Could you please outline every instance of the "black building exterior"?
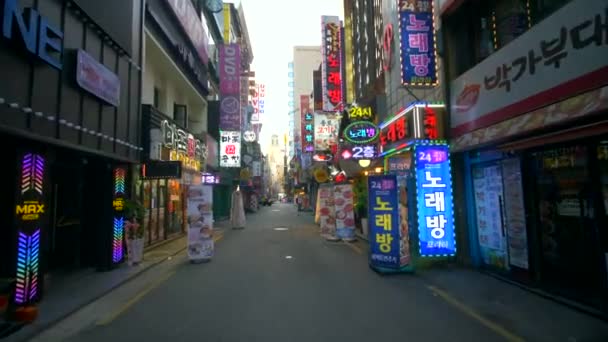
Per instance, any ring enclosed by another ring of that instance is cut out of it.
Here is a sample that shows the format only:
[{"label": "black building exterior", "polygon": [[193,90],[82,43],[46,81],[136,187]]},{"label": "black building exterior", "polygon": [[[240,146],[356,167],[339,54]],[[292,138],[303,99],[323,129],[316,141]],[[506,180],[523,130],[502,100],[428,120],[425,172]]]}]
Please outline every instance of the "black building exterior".
[{"label": "black building exterior", "polygon": [[0,4],[3,31],[0,40],[0,72],[3,80],[0,84],[0,141],[5,147],[3,157],[4,177],[0,185],[0,222],[5,229],[0,230],[0,278],[16,279],[16,304],[26,304],[41,299],[44,276],[51,272],[85,268],[108,269],[122,260],[122,229],[115,225],[115,198],[128,196],[130,165],[139,161],[141,149],[140,105],[142,73],[143,0],[67,1],[2,0]]}]

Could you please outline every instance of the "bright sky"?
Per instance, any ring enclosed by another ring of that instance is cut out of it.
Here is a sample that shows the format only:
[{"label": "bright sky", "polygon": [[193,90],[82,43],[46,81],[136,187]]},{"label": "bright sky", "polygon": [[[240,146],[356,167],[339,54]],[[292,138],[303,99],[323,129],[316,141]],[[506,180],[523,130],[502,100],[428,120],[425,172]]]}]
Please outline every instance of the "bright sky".
[{"label": "bright sky", "polygon": [[256,82],[266,84],[265,110],[260,141],[264,152],[270,143],[271,134],[279,134],[281,143],[283,134],[287,132],[288,126],[288,64],[293,58],[293,47],[297,45],[321,45],[321,30],[320,21],[322,15],[336,15],[343,19],[343,0],[236,0],[235,6],[242,2],[254,57],[252,70],[256,71]]}]

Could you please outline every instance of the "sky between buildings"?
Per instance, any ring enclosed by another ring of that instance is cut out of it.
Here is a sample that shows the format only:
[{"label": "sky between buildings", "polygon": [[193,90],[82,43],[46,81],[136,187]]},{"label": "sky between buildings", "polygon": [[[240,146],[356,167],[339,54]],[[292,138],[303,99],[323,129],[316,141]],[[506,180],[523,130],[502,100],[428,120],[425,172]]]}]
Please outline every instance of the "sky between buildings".
[{"label": "sky between buildings", "polygon": [[321,45],[321,28],[320,21],[322,15],[337,15],[343,19],[343,0],[242,0],[234,2],[236,7],[242,2],[254,57],[252,70],[256,72],[256,82],[266,84],[265,111],[263,118],[263,130],[260,138],[260,142],[264,151],[270,143],[271,134],[279,134],[281,144],[283,134],[287,132],[288,124],[288,81],[287,72],[288,62],[292,60],[294,45]]}]

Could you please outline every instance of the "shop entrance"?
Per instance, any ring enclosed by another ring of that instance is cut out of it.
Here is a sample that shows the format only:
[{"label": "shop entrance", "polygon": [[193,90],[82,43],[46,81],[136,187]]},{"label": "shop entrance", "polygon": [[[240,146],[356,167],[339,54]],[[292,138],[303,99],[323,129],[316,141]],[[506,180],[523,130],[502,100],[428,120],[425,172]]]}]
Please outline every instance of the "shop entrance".
[{"label": "shop entrance", "polygon": [[540,243],[540,263],[541,279],[547,288],[562,295],[593,304],[601,303],[601,290],[603,282],[603,258],[600,251],[600,216],[597,209],[603,210],[602,206],[596,206],[598,182],[591,166],[597,160],[592,154],[597,150],[585,144],[576,145],[531,153],[535,176],[533,181],[538,225],[538,236]]}]

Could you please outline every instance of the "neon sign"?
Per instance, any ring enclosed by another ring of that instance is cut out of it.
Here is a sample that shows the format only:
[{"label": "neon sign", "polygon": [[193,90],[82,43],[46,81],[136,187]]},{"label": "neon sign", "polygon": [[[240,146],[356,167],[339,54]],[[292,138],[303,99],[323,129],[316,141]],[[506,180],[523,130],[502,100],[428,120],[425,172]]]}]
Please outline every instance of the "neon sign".
[{"label": "neon sign", "polygon": [[370,144],[368,145],[360,145],[349,147],[344,147],[341,153],[342,158],[346,160],[351,159],[357,159],[355,160],[364,159],[375,159],[378,155],[378,153],[376,145]]},{"label": "neon sign", "polygon": [[125,190],[126,172],[125,168],[114,168],[114,195],[113,204],[114,212],[113,237],[113,248],[112,259],[114,263],[120,262],[123,258],[123,242],[124,228],[125,224],[123,215]]},{"label": "neon sign", "polygon": [[374,114],[371,107],[353,107],[349,109],[348,114],[349,119],[354,120],[372,120],[374,116]]},{"label": "neon sign", "polygon": [[382,129],[380,133],[380,143],[382,147],[390,143],[397,142],[407,137],[407,121],[405,116],[401,116],[396,120],[392,122]]},{"label": "neon sign", "polygon": [[322,45],[323,55],[322,71],[323,93],[323,111],[330,111],[341,110],[343,106],[342,79],[342,41],[341,34],[342,28],[340,22],[339,17],[335,16],[322,16],[322,37],[323,41]]},{"label": "neon sign", "polygon": [[402,84],[417,86],[436,86],[438,82],[435,29],[433,14],[434,14],[433,0],[399,0],[399,26],[401,45],[400,55],[401,59],[401,78]]},{"label": "neon sign", "polygon": [[16,305],[24,305],[37,300],[39,293],[39,261],[41,230],[45,212],[44,193],[45,159],[40,155],[26,152],[21,159],[21,166],[20,183],[17,189],[18,203],[15,208],[16,221],[18,225],[17,230],[17,258],[15,300]]},{"label": "neon sign", "polygon": [[348,141],[354,144],[363,144],[368,143],[373,141],[377,138],[380,133],[378,127],[374,124],[368,121],[355,121],[347,126],[344,131],[344,138]]},{"label": "neon sign", "polygon": [[452,256],[456,254],[451,172],[448,145],[436,143],[427,140],[414,147],[415,159],[417,203],[417,212],[419,231],[419,239],[420,255],[424,257],[441,256]]}]

